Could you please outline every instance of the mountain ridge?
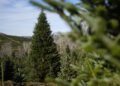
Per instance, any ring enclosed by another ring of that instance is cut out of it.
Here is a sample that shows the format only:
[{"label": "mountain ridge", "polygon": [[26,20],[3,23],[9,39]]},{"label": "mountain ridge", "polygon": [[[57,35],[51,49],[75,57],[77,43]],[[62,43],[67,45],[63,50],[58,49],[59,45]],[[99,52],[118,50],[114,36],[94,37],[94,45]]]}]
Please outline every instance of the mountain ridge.
[{"label": "mountain ridge", "polygon": [[1,33],[0,31],[0,45],[1,45],[7,42],[10,42],[14,45],[20,45],[24,42],[30,42],[31,41],[31,37],[27,36],[18,36],[12,35],[8,35],[4,33]]}]

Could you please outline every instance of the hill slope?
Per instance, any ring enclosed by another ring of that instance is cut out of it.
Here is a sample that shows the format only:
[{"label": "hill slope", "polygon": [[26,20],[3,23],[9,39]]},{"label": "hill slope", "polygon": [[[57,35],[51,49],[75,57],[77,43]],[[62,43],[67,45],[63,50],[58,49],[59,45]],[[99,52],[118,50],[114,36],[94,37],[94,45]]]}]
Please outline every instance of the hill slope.
[{"label": "hill slope", "polygon": [[2,33],[0,33],[0,47],[3,43],[10,42],[14,45],[20,45],[24,42],[29,42],[31,39],[31,37],[25,37],[15,36],[9,35]]}]

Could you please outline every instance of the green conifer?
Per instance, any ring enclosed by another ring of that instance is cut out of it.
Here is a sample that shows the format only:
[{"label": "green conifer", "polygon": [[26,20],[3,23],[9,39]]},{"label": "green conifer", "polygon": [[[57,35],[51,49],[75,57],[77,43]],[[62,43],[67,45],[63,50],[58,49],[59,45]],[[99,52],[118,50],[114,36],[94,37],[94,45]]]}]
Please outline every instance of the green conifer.
[{"label": "green conifer", "polygon": [[36,25],[34,30],[34,34],[32,38],[31,51],[30,56],[30,60],[32,63],[32,67],[34,67],[34,75],[33,73],[34,77],[36,74],[37,81],[43,81],[46,79],[44,78],[48,76],[51,77],[56,77],[60,69],[60,59],[56,46],[56,44],[55,44],[51,34],[50,27],[47,21],[45,14],[42,12],[39,17],[38,19],[38,23]]}]

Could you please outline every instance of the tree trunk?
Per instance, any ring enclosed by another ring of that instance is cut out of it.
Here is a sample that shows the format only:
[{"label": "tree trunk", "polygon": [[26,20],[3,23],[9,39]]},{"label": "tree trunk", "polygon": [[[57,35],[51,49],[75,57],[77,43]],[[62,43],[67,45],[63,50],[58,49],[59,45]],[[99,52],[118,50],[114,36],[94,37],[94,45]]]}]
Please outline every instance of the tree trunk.
[{"label": "tree trunk", "polygon": [[2,86],[4,86],[4,69],[3,60],[1,63],[1,72],[2,82]]}]

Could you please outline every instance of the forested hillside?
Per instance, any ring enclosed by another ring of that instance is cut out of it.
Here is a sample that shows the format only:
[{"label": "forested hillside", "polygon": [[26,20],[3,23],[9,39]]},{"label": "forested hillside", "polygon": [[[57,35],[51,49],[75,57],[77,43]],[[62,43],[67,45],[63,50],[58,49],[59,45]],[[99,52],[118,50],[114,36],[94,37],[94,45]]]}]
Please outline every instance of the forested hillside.
[{"label": "forested hillside", "polygon": [[2,33],[0,33],[0,44],[7,42],[12,42],[12,43],[17,45],[18,43],[18,45],[22,43],[21,42],[27,41],[26,42],[28,41],[28,43],[31,39],[31,37],[25,37],[15,36],[9,35]]}]

